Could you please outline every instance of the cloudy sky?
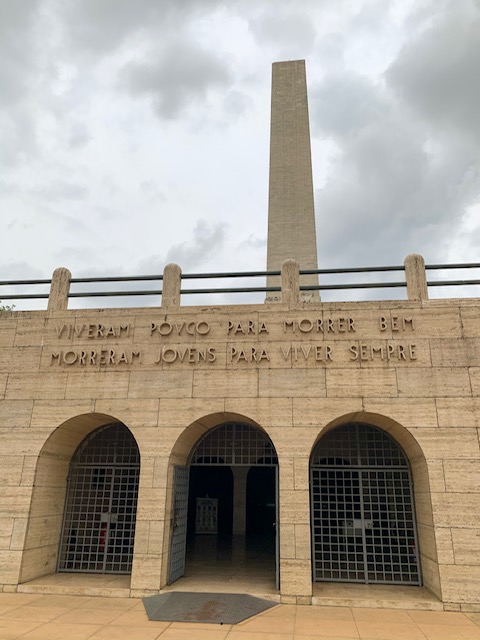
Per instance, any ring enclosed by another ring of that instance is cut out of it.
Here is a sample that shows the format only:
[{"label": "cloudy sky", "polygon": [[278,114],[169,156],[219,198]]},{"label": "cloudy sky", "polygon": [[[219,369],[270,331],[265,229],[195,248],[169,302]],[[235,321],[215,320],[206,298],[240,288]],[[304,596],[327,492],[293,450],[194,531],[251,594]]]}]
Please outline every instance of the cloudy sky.
[{"label": "cloudy sky", "polygon": [[281,60],[306,59],[320,268],[401,264],[408,253],[422,253],[427,263],[475,262],[480,259],[480,1],[466,0],[1,0],[0,68],[2,95],[0,120],[2,128],[0,279],[49,278],[56,267],[67,266],[75,277],[161,273],[166,262],[177,262],[184,272],[265,270],[266,250],[271,62]]}]

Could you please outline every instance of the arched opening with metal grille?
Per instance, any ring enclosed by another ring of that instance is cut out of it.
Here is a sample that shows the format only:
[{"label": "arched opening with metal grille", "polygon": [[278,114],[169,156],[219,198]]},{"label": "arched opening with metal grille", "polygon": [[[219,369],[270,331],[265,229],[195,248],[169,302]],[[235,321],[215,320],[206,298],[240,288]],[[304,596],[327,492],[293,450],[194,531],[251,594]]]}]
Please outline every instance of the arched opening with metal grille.
[{"label": "arched opening with metal grille", "polygon": [[267,434],[259,428],[245,423],[229,422],[215,427],[202,436],[192,450],[187,467],[175,466],[169,584],[184,575],[186,562],[188,577],[215,574],[224,578],[233,571],[239,574],[239,563],[246,574],[250,571],[271,579],[274,589],[278,554],[277,527],[278,461],[274,446]]},{"label": "arched opening with metal grille", "polygon": [[360,423],[349,423],[329,431],[314,448],[310,465],[311,516],[312,538],[312,572],[314,581],[327,581],[419,585],[421,582],[412,480],[409,462],[401,447],[384,431],[368,424]]},{"label": "arched opening with metal grille", "polygon": [[121,422],[100,427],[91,433],[82,441],[72,458],[69,471],[57,571],[124,574],[131,572],[132,563],[140,465],[140,454],[134,438],[129,430]]}]

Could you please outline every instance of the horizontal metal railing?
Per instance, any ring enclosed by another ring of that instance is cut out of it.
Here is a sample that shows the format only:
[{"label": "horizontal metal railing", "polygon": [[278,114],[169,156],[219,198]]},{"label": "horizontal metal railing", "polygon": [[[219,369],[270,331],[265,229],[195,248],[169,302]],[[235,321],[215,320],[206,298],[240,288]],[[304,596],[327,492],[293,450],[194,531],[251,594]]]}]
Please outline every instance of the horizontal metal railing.
[{"label": "horizontal metal railing", "polygon": [[[319,275],[320,285],[300,285],[301,291],[331,291],[367,289],[406,288],[406,279],[394,281],[331,283],[322,283],[322,276],[370,274],[374,273],[405,272],[405,265],[389,266],[307,270],[300,270],[300,275]],[[281,292],[281,286],[264,286],[218,287],[180,288],[180,294],[184,295],[207,294],[260,293]],[[94,291],[69,291],[68,298],[85,298],[143,296],[162,296],[162,288],[142,289],[128,289]],[[196,273],[181,274],[181,281],[195,280],[213,280],[243,278],[264,278],[281,275],[281,271],[248,271],[244,272]],[[151,275],[91,277],[71,278],[70,285],[87,284],[156,282],[162,284],[163,274]],[[480,279],[444,279],[440,280],[427,280],[427,287],[451,287],[480,285]],[[0,300],[4,301],[37,300],[49,298],[49,292],[7,293],[3,294],[0,288]],[[33,287],[52,284],[52,279],[17,279],[15,280],[0,280],[0,287]],[[480,269],[480,263],[457,263],[455,264],[433,264],[424,266],[427,272],[437,270],[448,271],[469,269]]]}]

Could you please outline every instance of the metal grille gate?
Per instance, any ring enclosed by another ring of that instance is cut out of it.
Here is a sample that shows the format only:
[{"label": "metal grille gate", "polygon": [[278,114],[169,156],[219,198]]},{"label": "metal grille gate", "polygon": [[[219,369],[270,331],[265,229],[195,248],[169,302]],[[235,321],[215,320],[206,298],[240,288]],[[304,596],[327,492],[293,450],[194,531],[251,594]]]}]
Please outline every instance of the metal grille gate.
[{"label": "metal grille gate", "polygon": [[417,541],[411,477],[408,462],[401,448],[385,433],[369,425],[355,423],[338,428],[326,435],[316,447],[311,463],[311,492],[313,581],[336,581],[374,583],[420,584],[417,550]]},{"label": "metal grille gate", "polygon": [[104,573],[130,573],[132,564],[140,462],[139,452],[133,436],[123,424],[113,424],[95,431],[83,441],[72,459],[68,481],[61,543],[59,552],[58,571]]}]

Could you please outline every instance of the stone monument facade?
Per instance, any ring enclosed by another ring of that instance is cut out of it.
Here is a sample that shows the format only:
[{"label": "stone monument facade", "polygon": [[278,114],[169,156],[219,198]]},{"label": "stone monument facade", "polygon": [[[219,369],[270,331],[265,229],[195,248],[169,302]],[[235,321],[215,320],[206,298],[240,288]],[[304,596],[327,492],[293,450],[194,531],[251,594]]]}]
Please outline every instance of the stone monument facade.
[{"label": "stone monument facade", "polygon": [[[286,109],[301,110],[303,117],[284,116],[285,144],[274,134],[280,157],[292,145],[300,168],[291,168],[272,151],[276,183],[270,186],[272,225],[268,268],[281,269],[279,300],[263,304],[182,306],[180,269],[176,264],[165,267],[162,298],[156,308],[68,309],[70,272],[63,268],[54,271],[47,310],[0,313],[0,589],[6,591],[144,596],[154,594],[183,577],[189,557],[184,540],[194,534],[196,498],[218,500],[218,534],[235,537],[263,535],[272,540],[267,566],[270,591],[266,595],[285,603],[380,605],[470,611],[480,611],[480,303],[478,299],[429,300],[423,258],[414,254],[405,259],[406,299],[326,303],[301,300],[299,268],[316,266],[311,179],[303,63],[294,62],[273,67],[283,78],[280,86],[301,86],[297,105],[286,99]],[[303,196],[290,198],[290,170],[294,185],[304,184]],[[303,143],[294,144],[290,129],[303,128]],[[293,234],[300,222],[310,230],[303,240]],[[94,586],[85,586],[85,575],[98,577]],[[274,113],[282,111],[279,86]],[[333,588],[340,582],[351,583],[345,591]],[[210,576],[218,559],[208,565]]]}]

